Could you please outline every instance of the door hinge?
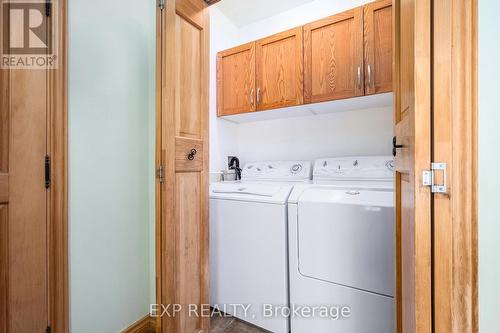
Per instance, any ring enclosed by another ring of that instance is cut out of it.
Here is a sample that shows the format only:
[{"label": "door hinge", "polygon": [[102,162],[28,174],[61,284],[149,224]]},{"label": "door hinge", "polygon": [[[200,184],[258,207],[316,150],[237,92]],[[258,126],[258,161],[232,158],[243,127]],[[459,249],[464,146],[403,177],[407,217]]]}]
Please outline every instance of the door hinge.
[{"label": "door hinge", "polygon": [[46,331],[46,333],[51,333],[52,331],[50,326],[47,326]]},{"label": "door hinge", "polygon": [[167,0],[157,0],[158,4],[158,7],[161,9],[159,10],[163,10],[165,7],[165,1]]},{"label": "door hinge", "polygon": [[[431,170],[423,171],[423,186],[431,186],[431,193],[447,193],[447,167],[446,163],[431,163]],[[442,184],[435,184],[436,176],[436,171],[442,171]]]},{"label": "door hinge", "polygon": [[163,183],[165,181],[164,170],[164,166],[162,165],[160,165],[157,171],[157,178],[158,178],[160,183]]},{"label": "door hinge", "polygon": [[50,157],[49,155],[45,155],[44,163],[45,173],[45,187],[46,189],[50,188],[51,182],[51,162]]},{"label": "door hinge", "polygon": [[50,17],[51,15],[51,9],[52,7],[51,0],[46,0],[45,5],[45,13],[47,17]]}]

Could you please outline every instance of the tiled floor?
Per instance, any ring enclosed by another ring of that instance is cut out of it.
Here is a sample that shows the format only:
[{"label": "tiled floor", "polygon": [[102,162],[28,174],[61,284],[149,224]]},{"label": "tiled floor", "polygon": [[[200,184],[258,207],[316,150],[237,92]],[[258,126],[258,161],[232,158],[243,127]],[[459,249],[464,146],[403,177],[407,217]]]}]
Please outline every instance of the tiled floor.
[{"label": "tiled floor", "polygon": [[267,333],[268,331],[259,328],[239,320],[233,317],[228,317],[214,316],[211,320],[211,332],[214,333]]}]

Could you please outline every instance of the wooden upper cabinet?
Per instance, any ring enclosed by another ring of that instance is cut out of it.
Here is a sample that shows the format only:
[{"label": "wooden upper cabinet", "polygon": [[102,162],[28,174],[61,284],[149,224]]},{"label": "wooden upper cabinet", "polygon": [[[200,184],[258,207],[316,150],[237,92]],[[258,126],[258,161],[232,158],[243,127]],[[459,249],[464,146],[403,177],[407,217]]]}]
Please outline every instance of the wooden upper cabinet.
[{"label": "wooden upper cabinet", "polygon": [[303,28],[299,27],[260,40],[256,42],[256,94],[257,110],[265,110],[283,107],[299,105],[303,104]]},{"label": "wooden upper cabinet", "polygon": [[365,67],[365,94],[367,95],[392,91],[392,0],[383,0],[370,3],[364,7],[364,45]]},{"label": "wooden upper cabinet", "polygon": [[392,91],[392,0],[380,0],[308,24],[219,53],[217,60],[218,115],[221,116],[343,99]]},{"label": "wooden upper cabinet", "polygon": [[218,115],[222,116],[242,113],[255,111],[255,44],[253,42],[218,53],[217,58],[217,101]]},{"label": "wooden upper cabinet", "polygon": [[363,8],[360,7],[305,25],[304,30],[304,58],[305,66],[304,75],[305,79],[304,86],[304,99],[306,103],[312,103],[359,96],[364,95],[363,46]]}]

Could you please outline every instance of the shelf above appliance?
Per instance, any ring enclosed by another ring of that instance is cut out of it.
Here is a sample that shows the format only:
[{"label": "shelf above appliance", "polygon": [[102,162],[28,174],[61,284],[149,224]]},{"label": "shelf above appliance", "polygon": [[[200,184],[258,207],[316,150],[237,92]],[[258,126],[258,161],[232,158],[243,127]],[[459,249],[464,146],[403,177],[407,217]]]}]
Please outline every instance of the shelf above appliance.
[{"label": "shelf above appliance", "polygon": [[393,107],[393,92],[339,100],[297,106],[264,111],[258,111],[220,117],[220,118],[237,124],[244,123],[295,117],[301,117],[326,114],[341,112],[389,107]]}]

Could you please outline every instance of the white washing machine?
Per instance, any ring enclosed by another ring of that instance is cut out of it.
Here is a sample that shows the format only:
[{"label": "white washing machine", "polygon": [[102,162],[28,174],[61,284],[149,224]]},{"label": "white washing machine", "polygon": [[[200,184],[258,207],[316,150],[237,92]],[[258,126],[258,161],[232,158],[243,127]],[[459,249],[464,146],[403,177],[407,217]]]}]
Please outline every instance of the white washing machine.
[{"label": "white washing machine", "polygon": [[[292,309],[291,333],[394,333],[395,321],[395,243],[393,165],[391,157],[376,157],[355,157],[320,159],[315,162],[313,174],[313,184],[295,186],[289,199],[290,304]],[[316,309],[315,314],[302,309]]]},{"label": "white washing machine", "polygon": [[289,317],[285,315],[268,315],[271,304],[273,312],[281,307],[289,307],[288,262],[288,248],[287,201],[295,183],[310,182],[312,171],[311,162],[291,161],[289,162],[259,162],[246,164],[242,171],[242,178],[241,182],[213,183],[210,187],[210,239],[211,305],[216,306],[223,311],[243,320],[275,333],[289,333]]}]

